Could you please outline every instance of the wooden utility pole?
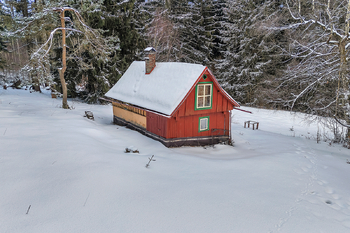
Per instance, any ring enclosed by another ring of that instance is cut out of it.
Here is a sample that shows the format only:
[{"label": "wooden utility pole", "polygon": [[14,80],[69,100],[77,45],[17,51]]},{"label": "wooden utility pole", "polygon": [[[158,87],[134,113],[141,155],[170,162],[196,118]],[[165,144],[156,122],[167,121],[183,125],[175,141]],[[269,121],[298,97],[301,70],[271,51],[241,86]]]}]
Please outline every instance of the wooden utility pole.
[{"label": "wooden utility pole", "polygon": [[[38,58],[40,62],[49,52],[52,46],[54,34],[58,31],[62,31],[62,67],[58,69],[59,72],[60,82],[61,80],[63,98],[62,103],[62,108],[69,109],[69,106],[67,100],[67,85],[65,81],[65,74],[67,67],[67,56],[66,52],[67,48],[66,39],[66,31],[75,32],[75,33],[84,34],[87,38],[89,32],[98,39],[98,35],[94,33],[92,29],[85,24],[81,16],[78,11],[73,8],[69,7],[52,8],[53,12],[59,12],[60,16],[61,26],[51,31],[50,35],[45,43],[33,54],[33,58]],[[70,18],[65,16],[66,11],[72,12],[77,18],[76,22],[82,24],[83,30],[81,31],[75,28],[70,27],[66,28],[66,21],[72,22]],[[95,41],[97,42],[96,46],[88,37],[88,42],[92,44],[95,49],[99,49],[104,50],[99,45],[99,41]]]},{"label": "wooden utility pole", "polygon": [[60,11],[60,16],[61,24],[62,30],[61,28],[62,34],[62,68],[59,68],[59,74],[62,87],[63,96],[62,107],[62,108],[67,109],[69,109],[69,106],[67,100],[67,87],[64,76],[66,69],[66,39],[65,20],[65,10],[67,10],[63,8],[56,11]]}]

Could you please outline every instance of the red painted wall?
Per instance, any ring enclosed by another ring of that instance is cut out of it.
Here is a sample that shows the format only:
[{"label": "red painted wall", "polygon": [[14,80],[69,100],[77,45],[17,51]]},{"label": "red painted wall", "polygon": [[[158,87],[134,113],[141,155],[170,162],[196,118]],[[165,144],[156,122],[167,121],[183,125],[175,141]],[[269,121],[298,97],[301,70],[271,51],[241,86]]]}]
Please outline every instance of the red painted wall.
[{"label": "red painted wall", "polygon": [[[199,82],[213,82],[213,91],[212,108],[204,110],[195,110],[195,87],[171,118],[168,118],[151,112],[147,112],[147,131],[148,131],[165,138],[171,138],[194,137],[218,135],[229,135],[229,125],[230,123],[229,110],[233,109],[233,105],[223,95],[216,86],[210,73],[206,72],[207,77],[204,81],[202,77]],[[198,132],[199,122],[199,117],[204,117],[209,115],[209,131]],[[212,129],[222,129],[213,133]]]},{"label": "red painted wall", "polygon": [[[229,135],[229,112],[224,113],[220,112],[218,113],[214,112],[214,113],[177,117],[178,118],[173,117],[168,120],[167,127],[167,134],[166,138],[195,137],[207,136],[218,135]],[[209,131],[204,131],[200,132],[198,131],[199,125],[199,118],[204,116],[209,116]],[[212,132],[212,129],[223,129],[218,131]],[[227,131],[223,131],[225,128]]]},{"label": "red painted wall", "polygon": [[146,114],[147,122],[146,130],[150,132],[160,136],[166,138],[167,134],[167,122],[168,118],[165,117],[151,112],[146,111],[148,112]]},{"label": "red painted wall", "polygon": [[212,78],[209,72],[204,74],[208,75],[207,76],[207,77],[204,81],[202,77],[199,81],[200,82],[213,82],[213,94],[212,107],[211,109],[203,110],[195,110],[195,88],[193,89],[187,98],[183,103],[178,110],[174,115],[177,116],[186,116],[203,114],[207,114],[215,112],[221,112],[231,110],[233,109],[233,105],[225,98],[213,81],[213,76]]}]

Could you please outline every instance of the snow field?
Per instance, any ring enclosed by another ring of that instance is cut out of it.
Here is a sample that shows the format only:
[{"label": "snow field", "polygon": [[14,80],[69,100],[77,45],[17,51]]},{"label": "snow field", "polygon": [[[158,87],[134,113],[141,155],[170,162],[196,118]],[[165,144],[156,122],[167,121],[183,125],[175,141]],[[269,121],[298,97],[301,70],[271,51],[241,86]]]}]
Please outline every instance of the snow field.
[{"label": "snow field", "polygon": [[[232,132],[235,143],[233,147],[222,145],[211,147],[187,147],[170,149],[157,142],[134,131],[112,124],[112,106],[89,105],[74,101],[69,103],[74,109],[68,110],[60,109],[61,99],[51,99],[48,94],[32,93],[22,90],[0,90],[0,232],[204,232],[350,232],[350,164],[346,164],[350,151],[338,145],[331,145],[327,142],[316,143],[314,139],[318,128],[316,124],[307,125],[298,117],[286,112],[249,108],[254,115],[233,110]],[[260,122],[259,130],[244,128],[243,123],[247,120],[255,120]],[[94,112],[95,122],[82,117],[87,110]],[[126,147],[137,148],[141,153],[123,153]],[[152,161],[149,168],[144,167],[153,154],[156,161]]]}]

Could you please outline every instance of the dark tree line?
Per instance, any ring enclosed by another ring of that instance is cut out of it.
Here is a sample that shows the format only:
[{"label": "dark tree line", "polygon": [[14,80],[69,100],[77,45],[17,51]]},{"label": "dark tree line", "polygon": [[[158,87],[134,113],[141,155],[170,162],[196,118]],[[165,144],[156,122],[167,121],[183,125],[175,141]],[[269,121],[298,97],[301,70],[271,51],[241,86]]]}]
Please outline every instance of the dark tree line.
[{"label": "dark tree line", "polygon": [[[285,41],[280,31],[272,32],[264,27],[264,23],[271,23],[271,17],[278,15],[280,10],[278,1],[190,0],[151,0],[147,1],[139,0],[110,0],[80,1],[75,0],[57,1],[37,0],[33,2],[24,0],[7,0],[3,9],[7,10],[16,26],[8,29],[14,31],[27,26],[29,22],[36,18],[37,22],[30,24],[26,30],[10,36],[26,46],[28,59],[32,54],[47,38],[49,33],[58,23],[53,14],[46,14],[50,8],[62,6],[69,6],[78,10],[88,25],[97,30],[113,49],[110,53],[107,60],[100,59],[93,54],[92,50],[81,51],[78,55],[74,49],[79,40],[79,36],[71,36],[68,52],[82,60],[90,66],[78,66],[78,59],[68,59],[66,78],[70,96],[74,97],[78,95],[90,102],[94,102],[114,84],[133,61],[143,59],[143,49],[148,46],[154,46],[158,53],[157,61],[170,61],[196,63],[206,65],[212,70],[228,92],[242,104],[258,105],[262,106],[269,104],[269,83],[275,76],[283,71],[285,64],[285,56],[279,56],[278,45],[284,46]],[[58,75],[57,68],[61,63],[60,52],[62,46],[57,38],[50,56],[50,72],[59,89]],[[31,76],[38,76],[30,71],[24,70]],[[83,92],[76,88],[82,86]]]},{"label": "dark tree line", "polygon": [[[95,102],[121,77],[132,61],[143,59],[143,49],[151,45],[157,49],[157,61],[168,61],[197,63],[209,66],[224,88],[239,102],[244,105],[300,111],[321,116],[334,116],[350,125],[350,103],[348,66],[349,10],[349,0],[308,0],[304,1],[258,0],[97,0],[90,1],[80,0],[50,1],[46,0],[7,0],[2,3],[1,14],[1,31],[0,50],[8,49],[13,54],[5,55],[7,51],[2,51],[1,61],[8,60],[4,65],[4,71],[15,70],[30,81],[51,82],[60,91],[57,68],[61,66],[61,52],[60,35],[54,39],[50,55],[42,68],[23,68],[23,63],[30,63],[30,59],[38,48],[46,41],[50,33],[59,23],[57,15],[47,13],[51,8],[69,6],[79,11],[85,21],[105,41],[106,51],[104,56],[98,55],[93,48],[84,44],[84,36],[73,33],[67,36],[68,50],[67,71],[65,76],[69,93],[72,97],[78,96],[89,102]],[[73,19],[67,25],[74,28],[77,19]],[[66,17],[72,16],[67,13]],[[8,42],[6,47],[4,41]]]}]

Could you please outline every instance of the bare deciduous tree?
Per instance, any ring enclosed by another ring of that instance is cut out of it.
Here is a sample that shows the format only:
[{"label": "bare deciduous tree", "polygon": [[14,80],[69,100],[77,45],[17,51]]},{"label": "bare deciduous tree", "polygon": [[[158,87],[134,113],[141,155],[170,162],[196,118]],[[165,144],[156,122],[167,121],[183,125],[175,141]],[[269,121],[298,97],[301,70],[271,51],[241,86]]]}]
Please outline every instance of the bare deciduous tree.
[{"label": "bare deciduous tree", "polygon": [[[31,56],[30,61],[26,68],[28,70],[36,68],[41,69],[43,73],[50,75],[50,68],[49,53],[54,43],[54,37],[57,32],[61,31],[62,63],[62,67],[58,70],[59,72],[63,95],[62,107],[68,110],[69,106],[67,100],[67,87],[64,75],[67,68],[67,59],[75,59],[80,65],[87,66],[92,66],[88,64],[85,64],[80,55],[83,51],[95,51],[100,56],[108,57],[108,47],[102,37],[100,37],[98,32],[86,25],[81,15],[76,9],[69,7],[55,7],[57,8],[46,9],[44,14],[49,14],[59,12],[60,26],[53,29],[47,39]],[[69,38],[72,52],[68,58],[67,56],[67,38]],[[30,24],[34,24],[36,17],[24,28],[18,31],[29,30]],[[65,14],[70,11],[69,17]]]},{"label": "bare deciduous tree", "polygon": [[181,55],[176,51],[176,47],[180,47],[178,45],[179,36],[178,38],[178,32],[174,25],[167,16],[169,10],[162,8],[158,8],[154,13],[152,20],[147,27],[146,31],[146,35],[151,44],[151,46],[157,49],[158,56],[157,60],[162,61],[174,61],[178,60]]},{"label": "bare deciduous tree", "polygon": [[[307,2],[286,0],[284,7],[288,13],[290,19],[277,29],[289,31],[293,41],[289,50],[284,51],[294,58],[294,62],[290,65],[285,77],[282,77],[280,85],[276,91],[280,91],[285,87],[290,93],[286,92],[289,99],[282,98],[281,101],[287,106],[293,108],[297,105],[304,110],[312,113],[333,116],[344,120],[346,125],[350,125],[350,101],[349,78],[349,64],[347,60],[349,53],[349,31],[350,9],[350,0],[328,0],[320,1],[312,0],[311,9],[307,4]],[[350,149],[350,130],[347,129],[346,140]]]}]

